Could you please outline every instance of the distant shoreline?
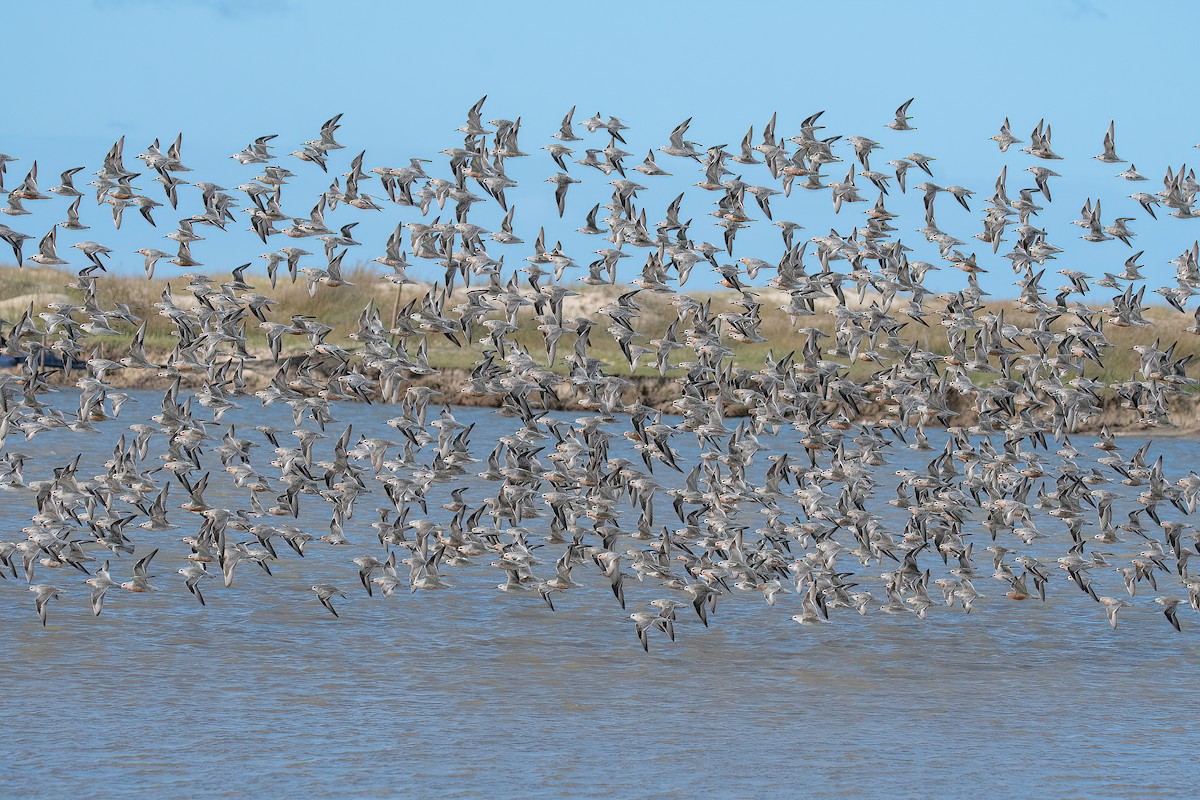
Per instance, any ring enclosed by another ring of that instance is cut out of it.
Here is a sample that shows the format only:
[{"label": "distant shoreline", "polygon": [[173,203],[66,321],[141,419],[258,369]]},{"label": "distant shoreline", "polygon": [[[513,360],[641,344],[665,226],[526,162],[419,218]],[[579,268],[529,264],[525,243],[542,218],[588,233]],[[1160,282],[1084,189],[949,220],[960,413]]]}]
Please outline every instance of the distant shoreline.
[{"label": "distant shoreline", "polygon": [[[1140,424],[1135,409],[1121,407],[1121,397],[1110,391],[1101,393],[1099,413],[1079,425],[1073,434],[1097,433],[1103,426],[1116,435],[1151,435],[1155,437],[1200,436],[1200,393],[1184,393],[1170,397],[1167,403],[1173,426]],[[414,377],[408,385],[427,387],[439,392],[434,402],[467,407],[501,407],[502,396],[463,391],[471,386],[471,370],[448,366],[434,374]],[[626,406],[640,404],[666,413],[681,414],[681,409],[674,404],[680,397],[678,378],[641,375],[615,375],[624,383],[620,401]],[[165,391],[174,381],[149,369],[123,369],[108,373],[105,381],[115,390]],[[554,395],[545,403],[530,401],[534,407],[557,411],[596,411],[597,405],[588,400],[587,395],[564,378],[554,385]],[[955,416],[945,422],[933,417],[925,423],[928,427],[941,428],[953,426],[971,427],[979,421],[971,398],[951,392],[946,406]],[[288,356],[277,362],[267,357],[257,361],[245,361],[244,378],[248,394],[266,388],[279,368],[289,362]],[[862,403],[857,415],[847,406],[826,402],[828,411],[842,414],[853,423],[875,422],[887,418],[889,412],[881,402]],[[723,416],[731,420],[750,416],[746,405],[734,402],[724,405]],[[72,386],[83,372],[64,373],[56,371],[49,383],[55,386]],[[183,375],[182,385],[187,388],[201,388],[205,376],[198,373],[194,376]],[[0,374],[18,374],[20,370],[0,367]]]}]

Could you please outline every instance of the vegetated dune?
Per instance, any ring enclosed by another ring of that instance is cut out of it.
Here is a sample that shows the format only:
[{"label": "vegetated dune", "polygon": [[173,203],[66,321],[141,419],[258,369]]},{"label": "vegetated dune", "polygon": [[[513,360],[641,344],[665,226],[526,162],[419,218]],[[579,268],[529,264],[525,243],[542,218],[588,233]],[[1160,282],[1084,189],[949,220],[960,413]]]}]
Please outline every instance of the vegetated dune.
[{"label": "vegetated dune", "polygon": [[[360,265],[346,272],[349,284],[335,290],[321,287],[311,295],[304,284],[282,281],[272,289],[261,275],[251,281],[277,301],[267,318],[285,322],[295,315],[314,317],[335,328],[329,339],[354,351],[353,332],[364,309],[374,307],[385,320],[426,296],[429,284],[416,283],[397,288],[372,267]],[[685,348],[664,376],[646,358],[632,368],[608,332],[603,309],[633,288],[619,285],[574,285],[562,304],[564,320],[584,318],[595,321],[588,352],[607,363],[606,373],[620,378],[624,403],[639,403],[668,412],[679,409],[681,367],[689,351]],[[779,358],[801,347],[806,337],[796,331],[803,326],[833,332],[835,300],[816,300],[814,315],[794,318],[784,311],[790,299],[785,291],[756,287],[752,291],[761,308],[760,344],[725,340],[734,367],[757,372],[768,357]],[[1183,330],[1193,318],[1167,306],[1152,306],[1144,314],[1153,324],[1144,328],[1105,328],[1110,347],[1101,366],[1091,366],[1086,376],[1107,385],[1136,376],[1141,362],[1134,346],[1159,342],[1164,348],[1176,342],[1175,357],[1200,355],[1200,337]],[[192,278],[190,274],[148,278],[106,274],[99,283],[102,304],[125,303],[135,315],[147,321],[146,349],[151,358],[165,358],[176,344],[168,322],[153,305],[169,290],[176,304],[185,308],[198,302],[185,288]],[[438,373],[414,377],[412,383],[437,389],[442,402],[465,405],[498,405],[499,398],[469,392],[471,370],[486,350],[485,331],[476,331],[476,342],[429,336],[428,360]],[[79,302],[79,292],[66,286],[74,275],[49,267],[0,267],[0,322],[7,327],[28,310],[34,318],[53,304]],[[278,362],[272,357],[263,334],[252,325],[247,327],[248,350],[256,357],[244,363],[244,379],[250,392],[266,387],[279,370],[290,368],[289,347]],[[1110,391],[1100,390],[1099,411],[1081,425],[1079,430],[1146,431],[1137,409]],[[637,296],[641,312],[634,326],[645,341],[661,336],[678,312],[676,295],[644,291]],[[561,378],[543,402],[548,409],[586,410],[593,406],[585,394],[567,380],[563,358],[575,342],[572,334],[561,341],[556,363],[546,365]],[[1200,395],[1190,392],[1171,398],[1169,406],[1172,427],[1157,426],[1156,435],[1200,433]],[[922,349],[944,355],[949,353],[945,332],[933,316],[926,327],[910,321],[904,328],[903,340]],[[150,369],[124,369],[110,372],[105,380],[117,389],[165,389],[171,380]],[[545,365],[548,357],[532,308],[519,311],[516,341]],[[742,308],[742,294],[728,290],[688,293],[700,303],[710,302],[715,313]],[[887,416],[883,404],[867,402],[852,408],[826,400],[829,411],[854,420],[875,420]],[[940,420],[943,424],[971,426],[977,418],[969,399],[950,392],[946,406],[955,416]],[[1032,317],[1011,300],[989,302],[985,313],[1000,314],[1017,327],[1029,325]],[[123,356],[132,333],[98,338],[96,353],[113,359]],[[877,294],[848,292],[845,305],[852,310],[869,309],[881,300]],[[877,364],[848,361],[849,374],[859,381],[880,368]],[[747,414],[747,407],[728,397],[721,410],[729,418]],[[458,286],[446,304],[449,309],[465,300],[470,287]],[[52,377],[52,382],[73,385],[80,373],[67,371]],[[212,274],[215,284],[228,280],[229,275]],[[299,353],[305,346],[298,341],[290,352]],[[975,381],[984,385],[990,377],[980,374]]]}]

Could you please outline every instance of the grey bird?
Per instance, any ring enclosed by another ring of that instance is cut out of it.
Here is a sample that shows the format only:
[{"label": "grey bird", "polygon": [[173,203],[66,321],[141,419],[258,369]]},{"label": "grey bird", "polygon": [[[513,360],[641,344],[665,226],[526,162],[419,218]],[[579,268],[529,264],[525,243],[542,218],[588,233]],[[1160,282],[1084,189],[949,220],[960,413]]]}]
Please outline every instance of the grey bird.
[{"label": "grey bird", "polygon": [[332,614],[336,617],[339,616],[331,601],[334,596],[345,598],[346,596],[342,591],[332,584],[322,583],[310,587],[317,597],[320,603]]}]

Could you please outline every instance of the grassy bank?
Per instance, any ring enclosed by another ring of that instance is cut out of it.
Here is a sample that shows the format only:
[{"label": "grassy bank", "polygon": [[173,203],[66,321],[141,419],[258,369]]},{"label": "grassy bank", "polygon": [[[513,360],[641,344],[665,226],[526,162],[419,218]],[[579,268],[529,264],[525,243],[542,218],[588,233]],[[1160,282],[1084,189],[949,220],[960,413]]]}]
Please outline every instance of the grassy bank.
[{"label": "grassy bank", "polygon": [[[356,330],[361,311],[372,303],[387,324],[395,307],[397,288],[371,267],[359,266],[345,271],[351,285],[331,289],[320,285],[312,296],[303,281],[293,284],[285,276],[273,290],[264,274],[245,276],[256,291],[277,300],[267,318],[285,323],[294,315],[312,316],[335,328],[329,339],[351,350],[357,344],[347,336]],[[1103,330],[1112,346],[1104,355],[1103,366],[1089,366],[1088,376],[1109,383],[1135,377],[1142,362],[1133,347],[1160,342],[1163,349],[1176,342],[1175,358],[1200,355],[1200,337],[1184,331],[1194,318],[1167,306],[1152,306],[1144,312],[1150,326],[1124,328],[1108,325]],[[154,306],[169,287],[176,304],[186,308],[196,303],[186,288],[190,280],[177,273],[147,279],[141,276],[101,275],[98,284],[100,305],[108,309],[121,302],[148,322],[146,345],[151,355],[169,352],[176,343],[173,326]],[[778,356],[801,346],[806,336],[795,334],[796,326],[812,326],[831,333],[834,327],[831,302],[818,305],[817,314],[794,320],[780,308],[787,304],[787,294],[767,288],[756,292],[762,306],[760,332],[765,342],[745,343],[725,338],[735,366],[758,370],[769,350]],[[69,286],[74,274],[48,267],[0,267],[0,317],[11,324],[32,304],[35,317],[50,301],[80,303],[82,294]],[[605,330],[612,322],[599,311],[629,287],[573,285],[579,295],[564,302],[564,318],[589,317],[596,322],[591,334],[591,354],[609,363],[613,374],[629,374],[631,370],[614,338]],[[679,311],[671,295],[644,291],[636,297],[642,313],[633,323],[643,345],[662,335]],[[430,365],[441,368],[471,368],[484,348],[477,340],[458,348],[443,336],[428,336]],[[946,332],[935,313],[927,318],[928,328],[902,316],[901,341],[935,353],[948,354]],[[530,307],[520,311],[519,329],[512,337],[543,362],[545,358],[544,342]],[[690,292],[698,302],[711,302],[713,314],[741,310],[740,295],[732,291]],[[1033,317],[1011,301],[996,301],[975,315],[1004,313],[1006,322],[1020,328],[1033,325]],[[121,355],[134,328],[128,326],[123,335],[99,337],[95,340],[110,357]],[[247,339],[252,352],[267,353],[265,333],[253,324],[247,327]],[[402,286],[401,305],[420,300],[430,287],[417,284]],[[566,370],[561,360],[574,346],[575,334],[566,334],[559,343],[558,372]],[[862,377],[880,368],[876,363],[862,362],[851,365],[851,377]],[[285,352],[300,353],[307,344],[300,337],[285,337]],[[652,356],[643,357],[635,375],[657,375]],[[467,299],[461,286],[446,305],[448,316],[457,317],[451,309]],[[1068,313],[1052,325],[1058,331],[1078,321]],[[687,348],[675,352],[672,363],[690,359],[693,352]],[[218,285],[231,279],[229,274],[207,273]],[[928,308],[935,312],[942,303],[929,297]],[[476,338],[486,337],[486,329],[478,328]],[[677,332],[682,343],[685,324]],[[501,318],[499,310],[488,318]]]}]

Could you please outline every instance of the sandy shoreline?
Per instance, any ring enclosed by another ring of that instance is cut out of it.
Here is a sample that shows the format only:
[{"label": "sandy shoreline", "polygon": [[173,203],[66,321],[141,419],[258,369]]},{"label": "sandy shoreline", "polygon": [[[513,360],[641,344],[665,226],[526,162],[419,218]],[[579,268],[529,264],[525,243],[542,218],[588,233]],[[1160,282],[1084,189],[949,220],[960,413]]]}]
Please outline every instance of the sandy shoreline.
[{"label": "sandy shoreline", "polygon": [[[1117,435],[1168,436],[1200,436],[1200,394],[1186,393],[1170,397],[1167,404],[1173,426],[1141,424],[1137,410],[1121,405],[1124,401],[1113,392],[1100,395],[1099,413],[1078,426],[1077,433],[1097,432],[1104,426]],[[501,407],[502,396],[471,391],[471,370],[451,367],[426,376],[414,376],[409,385],[427,387],[439,392],[438,402],[467,407]],[[616,375],[624,383],[620,399],[624,405],[640,404],[668,413],[678,414],[682,411],[675,403],[681,396],[678,378],[640,375]],[[172,381],[150,369],[124,369],[108,373],[105,381],[115,389],[166,390]],[[583,390],[563,377],[553,386],[554,392],[542,406],[548,410],[593,411],[596,405]],[[970,426],[978,422],[972,398],[950,392],[946,405],[956,416],[941,424],[934,418],[927,422],[929,427]],[[259,361],[247,361],[244,370],[246,392],[253,392],[266,388],[286,358],[278,362],[266,358]],[[889,409],[882,403],[861,404],[857,413],[843,404],[825,403],[828,410],[842,413],[855,423],[878,421],[889,417]],[[728,403],[723,410],[725,418],[748,417],[749,411],[744,404]],[[56,386],[73,386],[82,372],[73,372],[68,376],[57,372],[49,382]],[[182,385],[188,388],[200,388],[204,382],[204,374],[184,375]],[[0,373],[18,374],[16,369],[0,369]]]}]

